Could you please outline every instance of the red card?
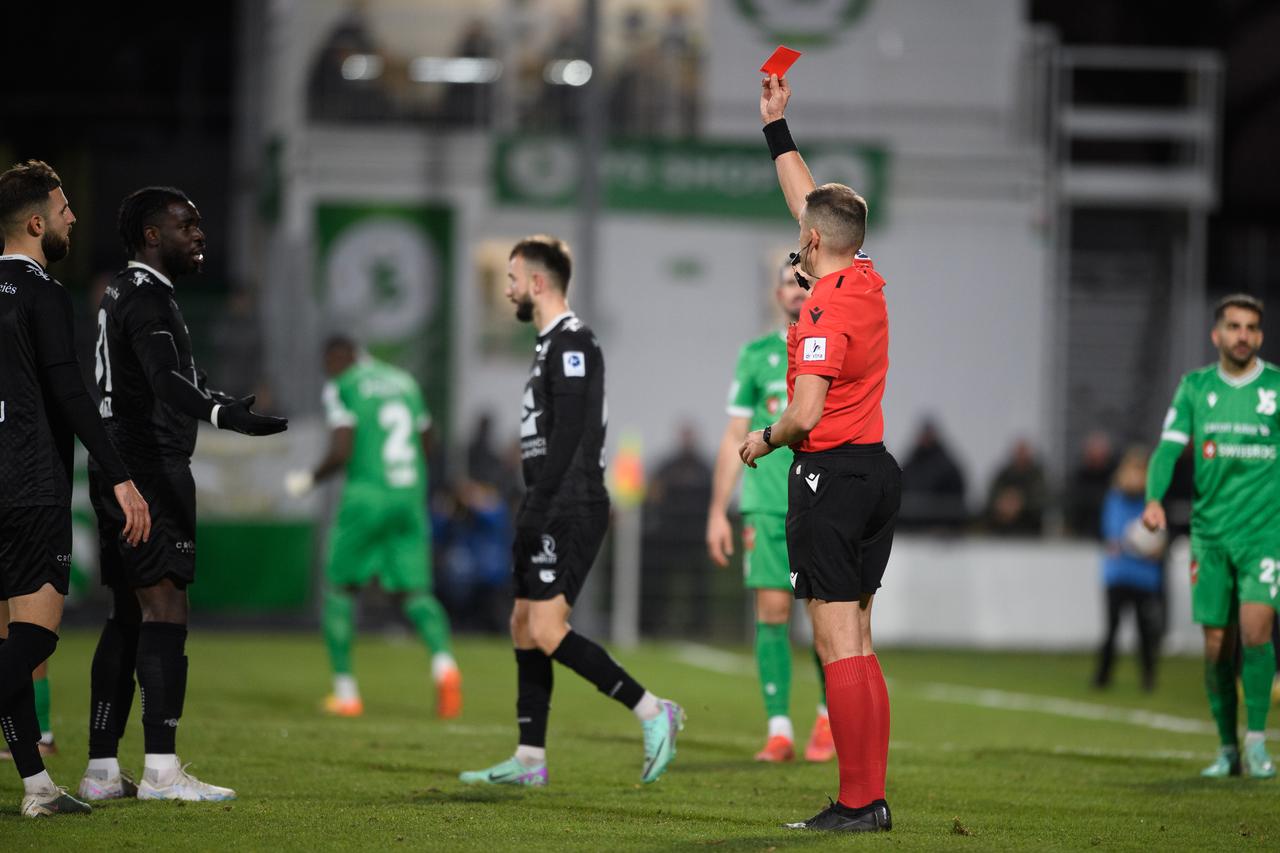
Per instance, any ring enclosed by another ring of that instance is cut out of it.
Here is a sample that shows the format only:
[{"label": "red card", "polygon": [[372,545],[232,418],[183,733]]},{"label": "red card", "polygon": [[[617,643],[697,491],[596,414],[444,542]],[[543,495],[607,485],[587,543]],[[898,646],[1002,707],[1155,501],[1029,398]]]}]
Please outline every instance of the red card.
[{"label": "red card", "polygon": [[780,45],[759,70],[766,75],[775,74],[781,78],[796,60],[800,57],[802,53]]}]

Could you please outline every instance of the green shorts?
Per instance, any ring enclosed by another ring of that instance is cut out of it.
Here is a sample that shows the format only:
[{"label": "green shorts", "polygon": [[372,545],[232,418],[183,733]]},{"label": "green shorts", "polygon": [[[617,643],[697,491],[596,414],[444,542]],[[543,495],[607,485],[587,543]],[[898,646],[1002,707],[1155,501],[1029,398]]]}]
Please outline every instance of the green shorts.
[{"label": "green shorts", "polygon": [[1237,621],[1239,603],[1256,603],[1280,607],[1280,546],[1253,543],[1239,544],[1203,545],[1193,542],[1191,564],[1192,604],[1193,621],[1207,627],[1222,627]]},{"label": "green shorts", "polygon": [[414,500],[388,500],[382,497],[349,492],[344,495],[337,517],[330,533],[326,579],[333,586],[362,587],[376,579],[384,590],[391,592],[431,590],[430,552],[431,544],[425,507]]},{"label": "green shorts", "polygon": [[743,543],[743,558],[745,586],[754,589],[769,589],[792,590],[786,538],[786,515],[749,514],[744,516]]}]

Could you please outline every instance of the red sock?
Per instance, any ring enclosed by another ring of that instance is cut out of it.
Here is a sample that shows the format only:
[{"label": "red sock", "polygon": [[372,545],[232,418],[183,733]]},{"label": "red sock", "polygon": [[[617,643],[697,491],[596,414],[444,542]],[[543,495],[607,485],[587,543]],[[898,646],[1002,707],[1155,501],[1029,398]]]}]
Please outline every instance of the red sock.
[{"label": "red sock", "polygon": [[839,769],[840,789],[838,800],[844,807],[859,808],[867,805],[883,795],[883,773],[877,777],[879,744],[871,692],[868,688],[865,657],[849,657],[824,665],[829,716]]},{"label": "red sock", "polygon": [[864,658],[867,671],[867,685],[873,700],[876,727],[877,757],[876,792],[872,799],[885,799],[885,783],[890,731],[890,708],[886,682],[876,656],[872,654]]}]

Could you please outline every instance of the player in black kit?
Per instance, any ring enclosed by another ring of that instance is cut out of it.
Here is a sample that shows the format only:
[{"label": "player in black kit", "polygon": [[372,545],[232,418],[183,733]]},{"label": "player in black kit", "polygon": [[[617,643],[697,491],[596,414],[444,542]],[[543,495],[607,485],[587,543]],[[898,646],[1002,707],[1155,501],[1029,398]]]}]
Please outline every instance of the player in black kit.
[{"label": "player in black kit", "polygon": [[0,614],[8,625],[8,638],[0,642],[0,727],[25,788],[20,813],[31,816],[89,812],[90,808],[53,784],[41,761],[32,671],[53,653],[69,579],[72,534],[70,504],[75,433],[98,464],[107,496],[123,521],[119,532],[131,546],[146,542],[151,527],[148,509],[110,440],[82,380],[73,342],[72,306],[68,293],[44,268],[67,255],[74,218],[57,174],[44,162],[28,161],[0,174],[0,222],[6,253],[0,257]]},{"label": "player in black kit", "polygon": [[[249,435],[268,435],[285,430],[288,421],[251,412],[252,396],[239,400],[209,389],[194,363],[188,330],[175,298],[174,278],[201,271],[206,244],[197,208],[180,189],[148,186],[125,197],[119,211],[119,231],[130,260],[107,287],[99,310],[95,373],[101,397],[100,412],[114,441],[154,509],[151,542],[134,550],[119,548],[117,535],[123,520],[108,499],[108,480],[99,466],[90,465],[91,500],[98,518],[102,580],[113,592],[113,610],[101,634],[92,664],[89,764],[78,791],[85,800],[122,798],[217,801],[235,798],[235,791],[202,782],[184,771],[176,756],[176,730],[183,708],[187,678],[187,586],[195,580],[196,550],[195,488],[190,466],[199,421]],[[135,670],[143,698],[142,719],[146,755],[143,777],[137,785],[120,771],[117,751],[132,701]]]},{"label": "player in black kit", "polygon": [[684,713],[680,706],[646,691],[603,648],[570,628],[568,618],[608,527],[609,501],[603,480],[606,419],[603,355],[593,333],[570,311],[565,297],[572,269],[568,245],[555,238],[539,235],[520,240],[510,252],[507,293],[521,322],[535,322],[540,330],[531,372],[522,399],[521,445],[526,493],[517,517],[513,549],[515,596],[511,625],[517,667],[519,743],[513,757],[485,770],[463,772],[459,778],[469,784],[547,785],[545,739],[553,680],[551,661],[558,661],[596,686],[599,691],[629,707],[642,723],[644,735],[643,783],[656,781],[674,757],[676,733],[683,728]]}]

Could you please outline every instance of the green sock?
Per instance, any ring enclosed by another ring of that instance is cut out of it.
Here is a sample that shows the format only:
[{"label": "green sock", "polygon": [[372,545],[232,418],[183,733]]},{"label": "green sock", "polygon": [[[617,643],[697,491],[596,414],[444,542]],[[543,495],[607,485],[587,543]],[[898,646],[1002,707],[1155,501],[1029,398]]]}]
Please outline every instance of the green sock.
[{"label": "green sock", "polygon": [[827,699],[826,694],[825,669],[819,656],[815,649],[813,652],[813,658],[817,672],[819,684],[819,700],[821,705],[826,706]]},{"label": "green sock", "polygon": [[1276,670],[1273,644],[1269,641],[1264,644],[1243,648],[1242,680],[1247,720],[1247,730],[1253,732],[1264,732],[1271,701],[1271,689]]},{"label": "green sock", "polygon": [[322,622],[323,632],[330,656],[332,671],[337,674],[348,674],[352,673],[351,655],[354,633],[355,602],[353,596],[339,591],[329,590],[325,593]]},{"label": "green sock", "polygon": [[1237,716],[1238,700],[1235,687],[1235,678],[1233,661],[1228,660],[1217,662],[1205,660],[1205,685],[1211,712],[1218,728],[1221,745],[1233,747],[1238,746],[1237,729]]},{"label": "green sock", "polygon": [[51,732],[50,717],[50,708],[51,704],[50,687],[48,677],[33,680],[36,706],[36,713],[41,733]]},{"label": "green sock", "polygon": [[439,601],[427,592],[417,592],[409,595],[403,604],[403,612],[416,629],[432,654],[451,653],[450,627],[448,617]]},{"label": "green sock", "polygon": [[759,676],[766,713],[769,717],[789,716],[789,698],[791,678],[791,651],[787,624],[772,624],[757,622],[755,648]]}]

